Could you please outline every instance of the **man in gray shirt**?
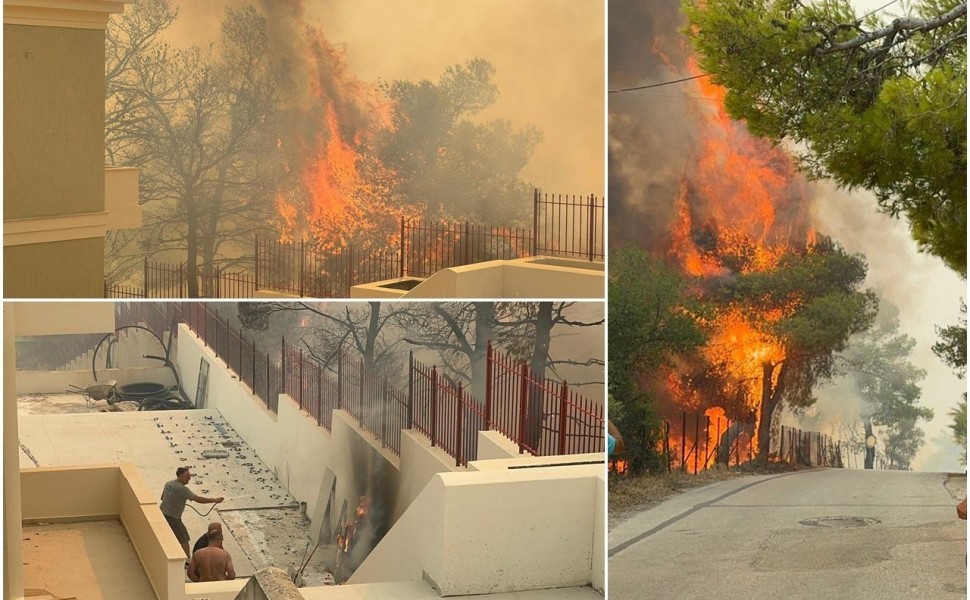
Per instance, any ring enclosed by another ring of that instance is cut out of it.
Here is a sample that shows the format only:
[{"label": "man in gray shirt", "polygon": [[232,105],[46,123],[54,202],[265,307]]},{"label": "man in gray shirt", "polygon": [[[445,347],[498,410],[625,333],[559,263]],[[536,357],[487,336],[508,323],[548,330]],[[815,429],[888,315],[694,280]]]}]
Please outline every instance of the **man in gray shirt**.
[{"label": "man in gray shirt", "polygon": [[199,503],[219,503],[223,501],[223,497],[210,498],[195,495],[187,486],[192,475],[188,467],[179,467],[176,471],[176,479],[165,483],[161,497],[160,509],[176,536],[185,553],[186,557],[190,556],[188,544],[190,537],[181,519],[187,499]]}]

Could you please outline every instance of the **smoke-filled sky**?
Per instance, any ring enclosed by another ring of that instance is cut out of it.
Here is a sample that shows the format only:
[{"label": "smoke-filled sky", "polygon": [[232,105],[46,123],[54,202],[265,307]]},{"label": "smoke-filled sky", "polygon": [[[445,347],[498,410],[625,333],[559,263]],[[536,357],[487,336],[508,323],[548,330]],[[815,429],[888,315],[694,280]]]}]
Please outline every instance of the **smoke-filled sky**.
[{"label": "smoke-filled sky", "polygon": [[[522,173],[525,179],[550,192],[601,195],[604,190],[603,132],[604,128],[604,9],[602,0],[491,0],[487,3],[468,0],[287,0],[288,9],[302,5],[307,22],[323,30],[330,42],[345,51],[350,73],[366,83],[399,79],[436,81],[447,67],[481,56],[496,68],[495,82],[501,95],[496,105],[482,115],[483,119],[508,118],[518,129],[532,123],[541,130],[545,138]],[[219,38],[219,26],[226,6],[247,4],[244,0],[200,1],[176,0],[180,16],[171,29],[173,43],[208,43]],[[257,8],[265,2],[252,1]]]},{"label": "smoke-filled sky", "polygon": [[[960,299],[966,297],[967,284],[935,258],[918,252],[905,224],[875,212],[875,200],[865,192],[846,193],[825,182],[809,186],[815,227],[840,242],[849,251],[865,254],[869,265],[868,285],[881,288],[886,298],[899,307],[901,330],[918,340],[911,360],[929,373],[923,383],[922,404],[933,409],[936,417],[925,428],[927,443],[915,459],[913,468],[928,470],[959,470],[954,451],[942,441],[949,416],[966,387],[929,349],[936,340],[935,327],[958,323]],[[697,160],[698,134],[694,116],[711,102],[699,96],[694,81],[634,92],[609,95],[609,160],[610,244],[612,248],[632,243],[647,246],[664,237],[675,212],[674,201],[683,176]],[[689,52],[685,38],[678,31],[683,25],[678,0],[641,0],[634,2],[612,2],[609,7],[609,90],[673,80],[692,75],[682,67]],[[861,10],[873,10],[886,2],[858,1]]]}]

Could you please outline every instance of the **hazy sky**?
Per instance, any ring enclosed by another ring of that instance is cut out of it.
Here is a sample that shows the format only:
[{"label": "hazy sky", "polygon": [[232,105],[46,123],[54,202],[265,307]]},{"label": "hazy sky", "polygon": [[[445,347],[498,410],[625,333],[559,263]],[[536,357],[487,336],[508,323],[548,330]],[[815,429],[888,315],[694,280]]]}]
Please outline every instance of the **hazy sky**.
[{"label": "hazy sky", "polygon": [[[497,70],[495,80],[502,97],[484,116],[509,118],[517,128],[532,123],[544,133],[544,140],[523,173],[526,179],[550,192],[577,194],[604,194],[604,2],[600,0],[488,0],[303,0],[307,20],[322,29],[333,44],[344,46],[351,71],[364,82],[399,79],[437,79],[446,67],[478,57],[489,60]],[[226,1],[176,1],[181,13],[172,30],[178,38],[204,44],[217,37]]]}]

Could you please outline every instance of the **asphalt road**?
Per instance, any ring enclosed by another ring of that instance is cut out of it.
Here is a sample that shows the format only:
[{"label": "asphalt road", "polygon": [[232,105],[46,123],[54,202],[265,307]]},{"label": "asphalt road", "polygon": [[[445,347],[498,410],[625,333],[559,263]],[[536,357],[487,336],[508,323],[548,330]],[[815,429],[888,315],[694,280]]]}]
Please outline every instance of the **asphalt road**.
[{"label": "asphalt road", "polygon": [[691,599],[718,600],[831,600],[942,600],[967,598],[966,571],[967,523],[956,518],[954,494],[965,494],[965,478],[944,484],[947,474],[826,469],[726,481],[690,491],[614,526],[609,532],[608,593],[609,600],[668,600]]}]

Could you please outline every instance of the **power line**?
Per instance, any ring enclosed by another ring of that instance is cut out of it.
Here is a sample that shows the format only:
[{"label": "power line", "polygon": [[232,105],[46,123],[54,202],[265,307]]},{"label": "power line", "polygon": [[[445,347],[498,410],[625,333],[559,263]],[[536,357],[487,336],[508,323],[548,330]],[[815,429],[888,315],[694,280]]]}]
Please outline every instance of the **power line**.
[{"label": "power line", "polygon": [[708,72],[701,74],[685,78],[646,85],[620,89],[616,90],[608,90],[608,93],[628,92],[653,88],[684,82],[700,78],[709,76]]},{"label": "power line", "polygon": [[[685,82],[711,75],[708,73],[704,73],[697,75],[679,79],[633,87],[614,90],[607,90],[610,94],[614,93],[629,92],[665,86]],[[901,1],[899,0],[891,0],[891,1],[865,14],[858,18],[860,21],[873,14]]]}]

